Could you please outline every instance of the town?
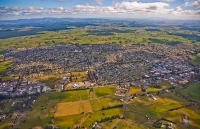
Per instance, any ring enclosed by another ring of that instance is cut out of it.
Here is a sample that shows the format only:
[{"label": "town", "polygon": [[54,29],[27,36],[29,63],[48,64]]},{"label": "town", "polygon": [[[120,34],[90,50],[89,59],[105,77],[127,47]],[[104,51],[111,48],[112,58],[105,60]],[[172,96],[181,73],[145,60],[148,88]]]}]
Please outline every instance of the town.
[{"label": "town", "polygon": [[[125,83],[133,83],[141,86],[158,85],[167,80],[172,86],[180,85],[184,85],[199,79],[200,73],[200,67],[192,65],[189,61],[190,59],[191,51],[197,51],[197,47],[187,45],[179,44],[175,46],[159,45],[148,45],[150,46],[138,45],[126,46],[110,44],[94,45],[85,45],[72,44],[68,45],[60,45],[36,48],[29,48],[20,50],[11,50],[3,55],[4,60],[12,60],[12,66],[7,70],[6,75],[19,77],[18,81],[12,82],[5,82],[1,83],[0,94],[6,96],[17,96],[21,95],[25,92],[30,95],[33,94],[52,91],[52,89],[47,86],[39,82],[30,82],[28,78],[41,77],[47,75],[53,75],[62,74],[64,78],[69,77],[68,73],[76,71],[87,71],[87,78],[92,82],[98,85],[117,84],[118,82]],[[65,89],[64,87],[61,91]],[[70,78],[68,82],[70,82]]]},{"label": "town", "polygon": [[[136,101],[138,96],[145,96],[154,101],[160,101],[159,94],[171,94],[181,98],[190,103],[185,106],[173,107],[168,110],[172,111],[180,109],[184,107],[193,106],[200,108],[200,104],[197,102],[182,94],[176,90],[172,90],[179,86],[186,87],[190,84],[200,81],[200,66],[191,64],[191,54],[199,52],[198,47],[192,46],[190,45],[178,44],[172,46],[168,45],[147,45],[133,44],[128,46],[113,44],[86,45],[72,44],[65,45],[60,43],[60,45],[31,48],[11,49],[3,55],[3,61],[12,61],[11,65],[3,75],[6,76],[16,77],[16,80],[2,81],[0,84],[0,93],[2,107],[0,118],[1,121],[5,121],[10,118],[12,121],[12,127],[19,128],[23,126],[23,123],[26,123],[26,119],[32,111],[35,104],[39,102],[40,95],[43,94],[50,97],[53,94],[69,94],[77,91],[79,93],[75,96],[68,96],[66,99],[71,102],[75,97],[75,102],[60,103],[56,100],[51,100],[47,103],[51,101],[55,101],[52,106],[40,106],[41,110],[54,110],[54,116],[59,117],[63,115],[69,116],[81,113],[78,109],[75,111],[68,114],[68,111],[62,109],[70,103],[74,105],[82,105],[78,108],[84,108],[84,103],[82,104],[83,97],[80,93],[90,90],[86,98],[90,101],[97,99],[99,103],[102,101],[101,94],[104,92],[98,93],[96,89],[102,89],[106,88],[105,93],[111,86],[113,94],[108,94],[102,95],[120,100],[115,106],[101,107],[101,110],[108,110],[114,108],[123,108],[123,115],[115,114],[111,117],[103,119],[100,123],[111,119],[124,118],[124,112],[130,111],[129,107],[125,108],[124,104],[131,105],[133,100]],[[147,120],[151,119],[154,127],[166,126],[168,128],[174,128],[175,122],[165,119],[158,119],[166,123],[167,120],[169,123],[163,124],[152,119],[152,117],[146,114],[141,113]],[[184,114],[182,118],[188,128],[188,115]],[[102,127],[98,123],[89,126]],[[86,113],[91,111],[91,107],[87,107]],[[9,107],[5,110],[6,103],[10,103]],[[167,88],[163,88],[163,84],[168,84]],[[99,93],[100,97],[96,98],[96,97]],[[93,110],[94,112],[98,112],[98,110]],[[59,109],[55,109],[57,105]],[[78,128],[77,124],[74,128]],[[155,91],[150,91],[155,89]]]}]

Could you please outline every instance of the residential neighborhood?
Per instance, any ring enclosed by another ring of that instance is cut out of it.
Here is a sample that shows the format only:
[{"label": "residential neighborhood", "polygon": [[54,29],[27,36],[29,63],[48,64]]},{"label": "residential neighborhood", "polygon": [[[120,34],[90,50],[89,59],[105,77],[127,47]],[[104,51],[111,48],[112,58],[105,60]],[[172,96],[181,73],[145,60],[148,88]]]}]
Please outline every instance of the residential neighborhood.
[{"label": "residential neighborhood", "polygon": [[[119,82],[124,83],[140,83],[144,86],[153,85],[158,85],[167,80],[172,86],[183,85],[187,84],[192,81],[199,80],[200,70],[200,66],[195,66],[189,63],[191,51],[197,51],[196,47],[187,45],[179,44],[174,46],[158,45],[148,45],[150,46],[139,45],[125,46],[112,44],[92,45],[86,45],[71,44],[67,45],[60,45],[35,48],[25,48],[21,50],[11,50],[4,54],[4,59],[14,61],[6,73],[7,76],[15,76],[25,78],[22,83],[18,81],[10,82],[2,82],[0,91],[1,95],[20,96],[25,92],[30,95],[42,92],[47,92],[53,90],[39,82],[30,82],[28,78],[35,78],[50,75],[63,75],[60,83],[54,86],[57,91],[61,91],[65,89],[64,84],[70,83],[71,72],[77,71],[87,71],[87,80],[98,85],[115,84]],[[76,88],[86,84],[79,85],[78,83],[72,84],[68,84],[68,88],[70,86]],[[14,88],[16,92],[13,93]]]}]

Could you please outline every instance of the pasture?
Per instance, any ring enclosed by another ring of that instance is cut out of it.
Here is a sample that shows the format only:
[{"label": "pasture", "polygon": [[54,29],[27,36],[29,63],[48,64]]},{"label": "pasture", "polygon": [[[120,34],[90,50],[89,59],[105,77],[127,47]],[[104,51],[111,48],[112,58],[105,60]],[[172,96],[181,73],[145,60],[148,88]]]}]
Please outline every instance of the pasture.
[{"label": "pasture", "polygon": [[73,115],[87,112],[92,112],[92,109],[89,101],[78,101],[76,102],[70,102],[64,103],[60,103],[57,105],[57,109],[55,115],[53,116],[58,117]]},{"label": "pasture", "polygon": [[95,93],[97,97],[103,97],[101,96],[112,95],[110,96],[114,95],[115,91],[115,86],[103,86],[105,87],[94,88]]},{"label": "pasture", "polygon": [[10,61],[1,61],[0,64],[0,74],[4,74],[6,71],[10,66],[12,62]]},{"label": "pasture", "polygon": [[180,90],[181,94],[186,95],[184,96],[189,96],[190,98],[200,102],[200,83],[196,83],[192,84],[188,85],[189,86],[185,89]]},{"label": "pasture", "polygon": [[[94,88],[92,97],[90,97],[89,90],[77,90],[58,93],[41,94],[37,100],[32,110],[27,117],[25,122],[21,127],[28,128],[34,126],[40,126],[45,127],[46,123],[50,123],[60,128],[73,128],[79,125],[80,126],[88,127],[92,125],[95,121],[99,121],[102,119],[116,115],[122,116],[122,108],[116,108],[106,109],[104,108],[116,106],[123,103],[118,97],[114,96],[115,86],[107,86],[105,87]],[[131,87],[129,94],[137,93],[137,97],[130,101],[126,104],[125,115],[125,120],[116,119],[109,122],[101,123],[100,124],[103,128],[114,127],[119,128],[123,127],[128,129],[132,127],[140,129],[140,128],[151,127],[153,123],[157,120],[161,118],[165,118],[171,120],[180,124],[181,125],[176,125],[176,128],[181,128],[183,123],[182,118],[182,114],[187,114],[190,119],[190,123],[192,128],[196,129],[200,127],[199,123],[200,113],[196,107],[191,107],[183,108],[173,111],[168,111],[170,109],[178,107],[189,104],[189,102],[181,97],[177,97],[175,94],[170,92],[158,95],[154,95],[157,99],[156,101],[151,98],[147,96],[140,96],[141,89],[136,87]],[[146,115],[150,116],[148,121]],[[34,120],[37,122],[32,123],[30,122]]]},{"label": "pasture", "polygon": [[192,32],[188,31],[184,31],[184,36],[182,31],[178,30],[156,29],[158,30],[147,30],[142,28],[124,27],[113,28],[111,27],[107,28],[100,26],[95,30],[91,30],[88,28],[75,28],[71,30],[61,30],[56,32],[54,31],[44,31],[40,33],[34,34],[36,35],[23,36],[15,37],[4,39],[0,39],[0,54],[6,50],[10,48],[17,48],[32,47],[45,46],[61,44],[65,43],[66,44],[72,43],[87,44],[94,44],[111,43],[129,45],[134,43],[135,44],[146,44],[144,45],[153,44],[166,44],[170,45],[182,43],[185,44],[190,44],[193,42],[199,43],[199,42],[197,34],[193,35],[189,34]]},{"label": "pasture", "polygon": [[[198,108],[194,106],[178,109],[179,110],[169,111],[169,109],[170,109],[183,106],[188,104],[190,103],[186,100],[180,97],[178,97],[173,93],[165,93],[158,96],[153,95],[158,99],[156,101],[149,97],[145,96],[140,96],[134,99],[133,100],[131,104],[130,102],[127,106],[125,114],[125,118],[130,119],[134,122],[137,122],[137,124],[141,125],[141,124],[146,126],[149,127],[153,124],[152,123],[161,118],[165,118],[169,120],[171,120],[180,124],[175,126],[179,129],[184,128],[180,125],[184,125],[183,121],[182,120],[182,114],[186,114],[191,118],[190,121],[191,125],[190,126],[195,129],[198,129],[200,126],[197,121],[198,121],[200,117]],[[147,120],[146,115],[150,116],[149,117],[149,120]]]}]

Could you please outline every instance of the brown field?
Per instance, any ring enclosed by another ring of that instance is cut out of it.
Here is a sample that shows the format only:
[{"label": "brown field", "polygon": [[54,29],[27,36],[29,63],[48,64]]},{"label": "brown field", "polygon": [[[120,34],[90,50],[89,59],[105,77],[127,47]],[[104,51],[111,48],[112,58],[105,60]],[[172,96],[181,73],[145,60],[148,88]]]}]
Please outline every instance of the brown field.
[{"label": "brown field", "polygon": [[92,112],[92,109],[89,101],[77,101],[79,102],[74,102],[60,103],[57,105],[57,109],[55,115],[55,117],[69,116],[70,115],[79,114],[83,112]]}]

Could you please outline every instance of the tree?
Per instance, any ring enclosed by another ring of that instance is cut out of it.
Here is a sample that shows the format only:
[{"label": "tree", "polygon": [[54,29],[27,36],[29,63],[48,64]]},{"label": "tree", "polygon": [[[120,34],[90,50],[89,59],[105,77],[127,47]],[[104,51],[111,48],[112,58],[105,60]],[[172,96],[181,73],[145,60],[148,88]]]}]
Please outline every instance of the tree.
[{"label": "tree", "polygon": [[146,92],[146,89],[142,88],[141,90],[142,92]]}]

